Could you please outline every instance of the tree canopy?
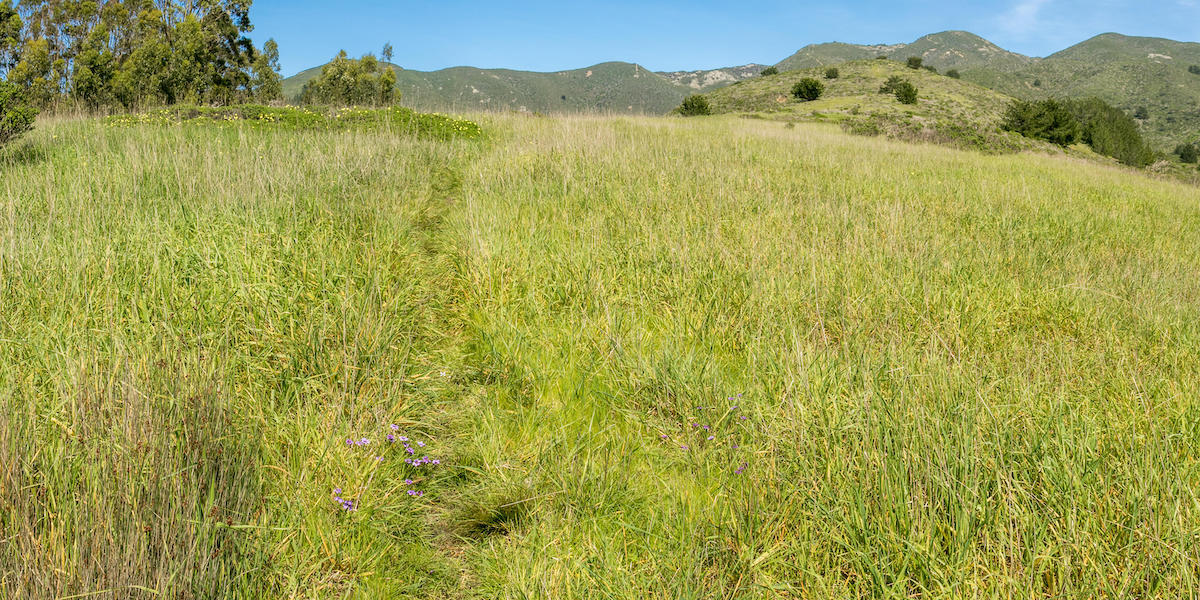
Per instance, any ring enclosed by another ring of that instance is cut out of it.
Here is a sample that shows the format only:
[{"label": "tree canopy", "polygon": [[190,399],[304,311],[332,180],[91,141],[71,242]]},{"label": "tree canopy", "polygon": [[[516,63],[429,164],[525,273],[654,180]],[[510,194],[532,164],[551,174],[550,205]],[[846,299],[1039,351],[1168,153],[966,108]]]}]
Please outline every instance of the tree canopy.
[{"label": "tree canopy", "polygon": [[246,35],[253,30],[248,14],[253,0],[18,0],[1,0],[0,5],[0,67],[8,81],[23,88],[36,105],[77,104],[92,108],[116,106],[131,108],[185,102],[225,104],[249,101],[269,102],[281,97],[277,44],[270,40],[259,51]]},{"label": "tree canopy", "polygon": [[[329,63],[324,66],[320,75],[305,84],[301,93],[301,101],[307,104],[358,105],[385,105],[394,103],[400,98],[396,88],[396,74],[393,66],[380,62],[373,54],[368,54],[359,59],[350,59],[344,49]],[[385,53],[390,53],[390,44],[385,49]]]}]

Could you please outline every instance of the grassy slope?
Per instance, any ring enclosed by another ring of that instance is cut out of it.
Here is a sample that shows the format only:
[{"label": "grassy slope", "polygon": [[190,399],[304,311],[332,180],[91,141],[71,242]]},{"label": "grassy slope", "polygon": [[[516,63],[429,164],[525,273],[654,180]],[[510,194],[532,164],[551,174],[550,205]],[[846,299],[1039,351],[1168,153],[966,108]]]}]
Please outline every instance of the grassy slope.
[{"label": "grassy slope", "polygon": [[[1200,291],[1200,191],[1070,159],[1028,155],[992,156],[843,135],[823,127],[734,119],[489,118],[490,146],[420,141],[378,133],[271,132],[229,126],[111,129],[92,121],[49,123],[2,156],[0,288],[0,588],[45,598],[140,584],[171,597],[171,577],[198,590],[296,597],[678,598],[841,597],[1195,597],[1200,533]],[[378,436],[391,421],[427,439],[448,467],[417,484],[429,494],[413,503],[403,492],[401,463],[343,446],[346,436]],[[340,513],[329,499],[334,485],[360,493],[360,511]]]},{"label": "grassy slope", "polygon": [[[913,70],[896,61],[864,60],[839,65],[840,78],[829,80],[824,77],[824,68],[789,71],[736,84],[706,94],[715,112],[759,116],[775,119],[838,122],[863,133],[880,133],[909,138],[925,135],[948,136],[949,130],[955,130],[953,136],[942,140],[987,149],[1034,147],[1031,141],[999,131],[998,127],[1010,98],[981,86],[922,70]],[[919,99],[916,105],[902,105],[892,94],[880,94],[879,89],[892,75],[907,79],[919,88]],[[810,102],[800,102],[791,96],[791,87],[803,78],[816,78],[827,87],[821,99]]]},{"label": "grassy slope", "polygon": [[[691,89],[631,63],[609,62],[582,69],[550,73],[460,67],[430,72],[397,69],[397,83],[404,104],[421,109],[444,110],[523,110],[547,113],[570,111],[588,111],[662,114],[677,106]],[[320,74],[320,67],[303,72],[284,81],[284,95],[290,98],[298,96],[305,82]]]}]

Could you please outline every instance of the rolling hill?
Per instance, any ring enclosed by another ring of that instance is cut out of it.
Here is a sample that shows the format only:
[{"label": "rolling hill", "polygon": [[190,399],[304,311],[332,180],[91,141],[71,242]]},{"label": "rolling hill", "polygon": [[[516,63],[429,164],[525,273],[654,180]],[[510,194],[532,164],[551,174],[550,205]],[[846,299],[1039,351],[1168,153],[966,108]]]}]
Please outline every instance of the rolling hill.
[{"label": "rolling hill", "polygon": [[1012,69],[1032,63],[1035,59],[1005,50],[985,39],[965,31],[947,31],[925,36],[909,44],[881,45],[859,45],[836,42],[806,46],[776,65],[781,70],[791,70],[816,67],[854,60],[868,59],[882,56],[901,61],[913,56],[922,57],[927,64],[941,70],[954,68],[959,69],[977,66],[985,66],[992,69]]},{"label": "rolling hill", "polygon": [[[898,138],[940,142],[986,150],[999,150],[1029,147],[1033,142],[999,130],[999,124],[1011,97],[972,83],[922,70],[913,70],[896,61],[870,59],[839,64],[840,76],[835,79],[824,79],[824,67],[789,71],[725,87],[706,95],[715,113],[730,113],[756,116],[773,120],[829,122],[837,123],[854,132]],[[903,105],[891,94],[880,93],[881,86],[891,77],[900,77],[910,81],[920,90],[916,105]],[[803,78],[817,78],[825,85],[824,95],[816,101],[801,102],[792,97],[791,88]]]},{"label": "rolling hill", "polygon": [[[581,69],[555,72],[535,72],[500,69],[485,69],[458,67],[428,72],[404,69],[396,64],[397,84],[406,105],[421,109],[456,110],[507,110],[547,112],[609,111],[616,112],[663,114],[675,107],[689,94],[708,90],[759,75],[764,65],[748,65],[723,69],[664,73],[655,73],[633,63],[609,62]],[[288,98],[297,98],[306,82],[319,75],[322,67],[315,67],[284,80],[284,95]]]},{"label": "rolling hill", "polygon": [[[1189,67],[1200,64],[1200,44],[1106,33],[1044,58],[1029,57],[1003,49],[990,41],[966,31],[947,31],[922,37],[910,43],[863,45],[836,42],[808,45],[775,65],[782,71],[809,69],[885,56],[899,62],[916,55],[938,70],[958,69],[963,79],[1012,97],[1027,98],[1096,96],[1133,114],[1139,107],[1146,107],[1149,117],[1142,120],[1143,133],[1159,150],[1168,151],[1180,142],[1200,140],[1200,75],[1189,72]],[[452,110],[517,110],[547,112],[579,112],[602,111],[661,114],[670,111],[689,94],[710,92],[757,77],[764,67],[757,64],[711,70],[652,72],[634,63],[609,62],[582,69],[549,73],[464,67],[427,72],[396,68],[404,104],[421,109]],[[306,81],[321,73],[318,66],[284,80],[284,96],[295,99]]]}]

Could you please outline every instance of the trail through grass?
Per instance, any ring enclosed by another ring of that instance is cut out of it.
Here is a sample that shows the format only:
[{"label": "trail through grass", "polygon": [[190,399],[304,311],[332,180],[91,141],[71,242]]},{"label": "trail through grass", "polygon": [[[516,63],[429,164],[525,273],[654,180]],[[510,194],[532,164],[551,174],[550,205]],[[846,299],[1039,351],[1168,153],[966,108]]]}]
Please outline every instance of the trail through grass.
[{"label": "trail through grass", "polygon": [[[1032,155],[991,156],[849,136],[824,126],[717,119],[539,118],[487,116],[487,140],[437,140],[383,130],[326,131],[210,124],[110,126],[96,121],[51,122],[0,158],[0,590],[15,597],[48,598],[102,592],[101,597],[492,598],[1174,598],[1200,595],[1200,192],[1086,162]],[[401,435],[444,464],[413,467],[387,434]]]}]

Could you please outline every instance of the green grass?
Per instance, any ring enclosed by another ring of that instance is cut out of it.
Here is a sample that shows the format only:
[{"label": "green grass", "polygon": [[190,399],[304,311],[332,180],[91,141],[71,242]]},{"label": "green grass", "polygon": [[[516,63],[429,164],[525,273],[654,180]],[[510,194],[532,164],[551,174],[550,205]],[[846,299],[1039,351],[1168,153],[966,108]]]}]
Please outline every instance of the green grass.
[{"label": "green grass", "polygon": [[[52,121],[0,156],[0,315],[0,590],[16,597],[49,598],[114,590],[112,597],[483,598],[1179,598],[1200,595],[1200,258],[1200,191],[1077,159],[1028,154],[995,156],[846,135],[825,126],[739,119],[484,118],[484,140],[426,138],[388,129],[323,131],[202,123],[116,127],[97,121]],[[419,472],[414,500],[395,446],[373,459],[390,422],[423,441],[445,464]],[[361,504],[346,513],[331,500],[337,486]],[[360,435],[374,439],[368,448],[345,446]]]}]

